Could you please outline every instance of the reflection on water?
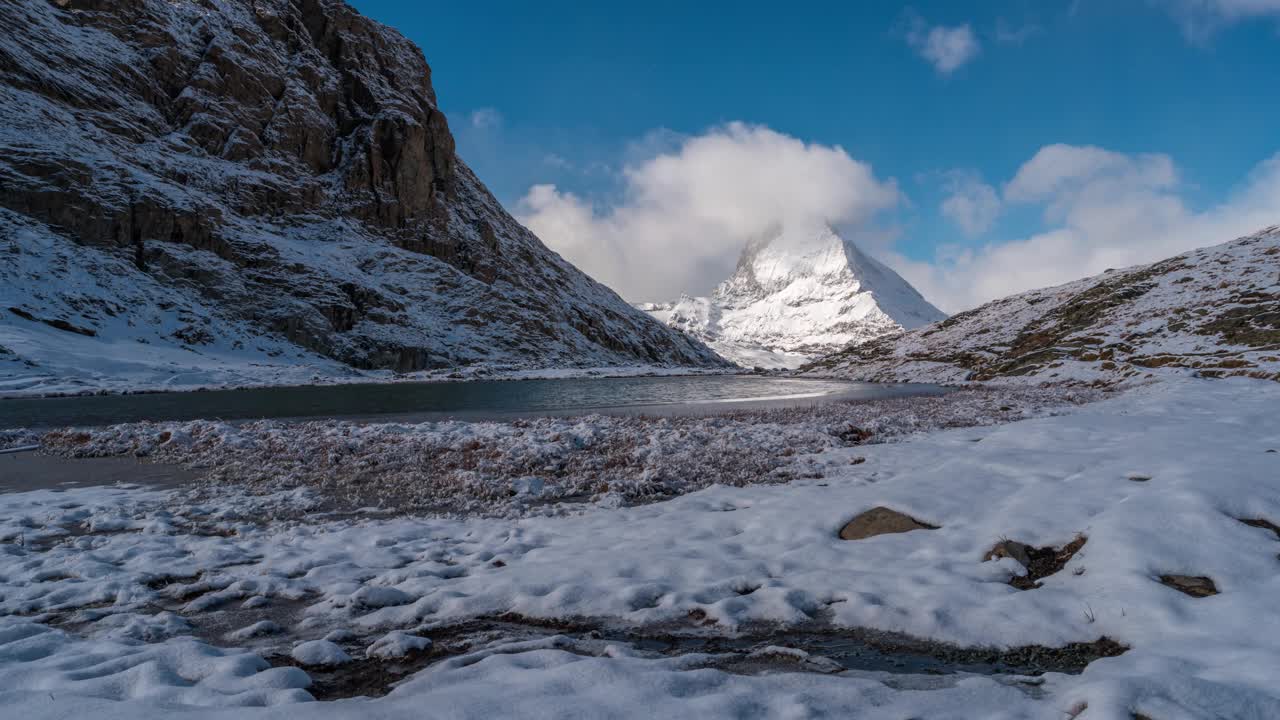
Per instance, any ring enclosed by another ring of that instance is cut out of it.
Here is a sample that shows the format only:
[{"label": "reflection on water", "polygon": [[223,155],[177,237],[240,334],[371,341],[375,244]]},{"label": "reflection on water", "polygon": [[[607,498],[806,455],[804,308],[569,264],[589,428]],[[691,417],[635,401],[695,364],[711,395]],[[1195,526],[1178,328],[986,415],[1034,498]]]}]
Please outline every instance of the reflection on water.
[{"label": "reflection on water", "polygon": [[838,398],[867,399],[945,392],[941,387],[922,385],[884,385],[815,379],[754,376],[681,376],[669,377],[598,378],[375,384],[261,388],[182,393],[0,400],[0,427],[39,427],[105,424],[146,420],[309,418],[497,419],[540,414],[580,414],[588,412],[678,414],[716,412],[743,407],[781,407],[806,405]]}]

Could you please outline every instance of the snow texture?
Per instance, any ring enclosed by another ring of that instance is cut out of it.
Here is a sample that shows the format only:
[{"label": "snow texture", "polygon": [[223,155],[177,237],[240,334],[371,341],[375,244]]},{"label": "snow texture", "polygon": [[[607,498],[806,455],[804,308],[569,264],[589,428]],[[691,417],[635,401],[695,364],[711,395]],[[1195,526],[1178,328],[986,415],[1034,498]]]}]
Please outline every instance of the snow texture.
[{"label": "snow texture", "polygon": [[390,659],[404,657],[412,653],[430,649],[433,642],[427,638],[409,634],[399,630],[395,630],[388,633],[376,641],[366,649],[366,656],[371,658]]},{"label": "snow texture", "polygon": [[637,305],[660,320],[710,344],[721,355],[745,366],[794,368],[818,356],[904,329],[913,329],[945,317],[902,278],[826,226],[815,229],[792,229],[746,248],[733,275],[717,287],[711,297],[684,297],[675,303]]},{"label": "snow texture", "polygon": [[352,661],[352,657],[345,652],[341,647],[333,642],[321,639],[303,642],[294,647],[291,654],[292,658],[302,665],[307,666],[329,666],[345,664]]}]

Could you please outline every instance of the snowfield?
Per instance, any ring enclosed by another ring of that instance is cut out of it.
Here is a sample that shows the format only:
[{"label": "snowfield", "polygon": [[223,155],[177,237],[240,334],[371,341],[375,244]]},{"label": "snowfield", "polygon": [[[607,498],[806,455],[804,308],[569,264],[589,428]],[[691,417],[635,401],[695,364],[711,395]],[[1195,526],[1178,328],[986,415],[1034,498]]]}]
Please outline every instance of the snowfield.
[{"label": "snowfield", "polygon": [[[878,444],[846,442],[798,450],[794,462],[816,471],[781,484],[712,485],[657,503],[581,502],[566,512],[444,517],[322,514],[261,523],[262,507],[309,507],[316,490],[226,486],[218,497],[120,486],[0,494],[0,702],[16,717],[412,717],[585,716],[1035,718],[1272,718],[1280,716],[1280,534],[1280,413],[1280,384],[1234,377],[1226,380],[1176,379],[1134,388],[1082,406],[1001,424],[933,430]],[[834,668],[818,647],[794,648],[782,628],[863,628],[964,647],[1056,648],[1108,638],[1123,646],[1074,673],[930,674]],[[983,560],[1003,540],[1075,552],[1027,591],[1009,584],[1027,571],[1013,557]],[[654,631],[760,638],[750,649],[675,651],[615,634]],[[880,506],[935,528],[842,541],[837,534],[849,519]],[[475,634],[459,645],[458,627],[499,616],[552,628],[533,637]],[[308,703],[313,697],[334,697],[335,678],[377,676],[384,685],[346,694],[383,696]]]}]

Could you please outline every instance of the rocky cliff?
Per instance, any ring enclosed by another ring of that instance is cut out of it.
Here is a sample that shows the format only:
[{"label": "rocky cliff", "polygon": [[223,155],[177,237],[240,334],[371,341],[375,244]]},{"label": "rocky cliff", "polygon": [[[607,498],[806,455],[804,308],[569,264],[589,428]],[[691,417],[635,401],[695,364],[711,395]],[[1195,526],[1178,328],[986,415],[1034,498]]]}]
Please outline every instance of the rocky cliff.
[{"label": "rocky cliff", "polygon": [[888,334],[923,325],[946,317],[895,272],[863,253],[856,245],[826,227],[792,228],[746,246],[734,273],[708,297],[683,297],[675,303],[639,305],[657,318],[709,344],[725,357],[747,366],[794,367],[816,357]]},{"label": "rocky cliff", "polygon": [[[534,366],[634,363],[707,365],[720,362],[707,348],[653,321],[561,259],[506,213],[457,155],[422,53],[402,36],[334,0],[4,0],[0,7],[0,243],[9,241],[0,276],[5,286],[0,352],[57,373],[56,358],[41,354],[37,330],[63,325],[84,330],[77,337],[172,346],[205,358],[261,348],[264,361],[300,352],[361,368],[408,370],[485,362]],[[159,294],[167,307],[138,307],[133,303]],[[114,268],[108,281],[94,278],[105,262]]]},{"label": "rocky cliff", "polygon": [[1115,270],[1057,287],[1023,293],[992,302],[915,331],[890,336],[825,357],[804,368],[814,374],[875,381],[940,382],[986,381],[1023,383],[1066,382],[1106,385],[1143,381],[1163,374],[1196,374],[1203,377],[1243,376],[1280,380],[1280,229],[1279,225],[1225,244],[1193,251],[1154,264]]}]

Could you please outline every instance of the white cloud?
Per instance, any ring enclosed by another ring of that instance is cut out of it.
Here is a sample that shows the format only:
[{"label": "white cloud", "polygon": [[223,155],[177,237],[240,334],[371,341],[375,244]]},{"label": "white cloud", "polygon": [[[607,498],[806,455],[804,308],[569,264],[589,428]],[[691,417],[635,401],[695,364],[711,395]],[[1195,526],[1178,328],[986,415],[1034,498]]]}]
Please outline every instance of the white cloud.
[{"label": "white cloud", "polygon": [[984,182],[976,172],[960,170],[947,173],[945,177],[945,185],[948,195],[941,204],[940,209],[942,215],[955,224],[968,236],[977,236],[989,230],[1001,212],[1001,201],[995,189]]},{"label": "white cloud", "polygon": [[1238,22],[1265,17],[1280,18],[1280,0],[1167,0],[1163,4],[1181,25],[1188,39],[1194,42],[1201,43],[1207,42],[1215,32],[1224,27]]},{"label": "white cloud", "polygon": [[503,123],[503,118],[500,112],[493,108],[478,108],[472,112],[467,116],[472,127],[478,129],[491,129],[500,128]]},{"label": "white cloud", "polygon": [[1023,165],[1004,189],[1007,203],[1029,203],[1043,208],[1047,230],[1029,237],[970,249],[945,248],[932,262],[920,262],[893,255],[888,260],[929,299],[946,311],[958,311],[1016,292],[1063,283],[1114,268],[1156,261],[1194,248],[1221,243],[1280,222],[1280,154],[1258,165],[1238,190],[1219,205],[1197,212],[1180,195],[1175,162],[1166,155],[1127,155],[1093,147],[1054,145],[1045,147]]},{"label": "white cloud", "polygon": [[1029,23],[1016,27],[1004,18],[998,18],[994,34],[997,43],[1021,46],[1029,39],[1042,33],[1044,29],[1033,23]]},{"label": "white cloud", "polygon": [[581,198],[546,184],[533,187],[518,204],[517,216],[551,248],[629,300],[668,300],[684,292],[705,292],[729,274],[745,242],[783,226],[819,222],[856,226],[899,201],[896,185],[876,179],[870,167],[851,158],[842,148],[811,144],[760,126],[732,123],[689,139],[627,167],[622,173],[623,189],[620,201],[608,207],[595,208]]},{"label": "white cloud", "polygon": [[940,25],[929,28],[922,18],[912,14],[908,19],[907,43],[925,59],[931,63],[939,73],[946,75],[950,74],[977,56],[980,51],[979,41],[969,24],[950,27]]}]

